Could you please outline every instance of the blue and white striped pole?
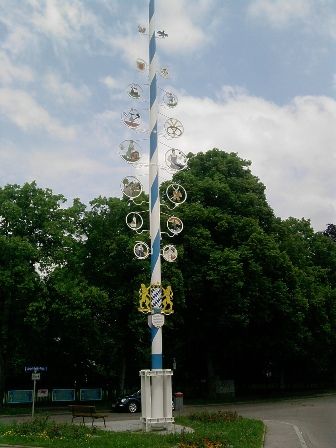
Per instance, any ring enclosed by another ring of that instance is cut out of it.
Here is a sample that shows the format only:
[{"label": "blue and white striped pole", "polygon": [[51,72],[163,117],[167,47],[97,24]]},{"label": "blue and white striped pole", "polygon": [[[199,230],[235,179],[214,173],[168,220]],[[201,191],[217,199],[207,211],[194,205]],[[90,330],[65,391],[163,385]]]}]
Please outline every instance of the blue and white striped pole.
[{"label": "blue and white striped pole", "polygon": [[[150,226],[151,248],[151,285],[158,285],[157,289],[151,287],[152,310],[161,309],[161,269],[160,246],[160,208],[159,185],[159,174],[158,141],[157,131],[158,113],[157,90],[157,74],[156,51],[155,22],[155,0],[150,0],[149,7],[149,72],[150,94],[150,112],[149,116],[150,146],[149,180],[150,194]],[[162,329],[151,326],[152,352],[151,369],[162,369]]]}]

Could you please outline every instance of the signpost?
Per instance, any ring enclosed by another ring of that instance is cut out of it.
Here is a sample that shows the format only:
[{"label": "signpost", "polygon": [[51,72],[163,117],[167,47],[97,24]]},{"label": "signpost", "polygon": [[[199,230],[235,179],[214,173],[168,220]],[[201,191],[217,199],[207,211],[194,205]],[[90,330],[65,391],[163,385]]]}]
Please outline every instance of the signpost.
[{"label": "signpost", "polygon": [[40,373],[38,373],[35,371],[36,372],[32,373],[33,386],[33,390],[32,411],[32,418],[34,418],[35,404],[36,385],[36,381],[40,380]]},{"label": "signpost", "polygon": [[47,366],[25,366],[25,372],[32,372],[31,377],[33,384],[32,404],[32,418],[34,418],[35,406],[36,386],[36,381],[40,381],[40,372],[47,372],[48,369]]}]

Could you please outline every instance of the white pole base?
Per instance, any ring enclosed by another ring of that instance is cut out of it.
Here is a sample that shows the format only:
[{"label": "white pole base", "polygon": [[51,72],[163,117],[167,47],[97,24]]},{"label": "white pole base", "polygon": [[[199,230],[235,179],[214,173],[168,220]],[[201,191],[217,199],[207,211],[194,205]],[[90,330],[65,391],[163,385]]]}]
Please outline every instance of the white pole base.
[{"label": "white pole base", "polygon": [[141,392],[142,414],[140,420],[145,431],[149,431],[153,429],[160,429],[160,428],[169,430],[174,422],[174,418],[172,415],[172,378],[173,372],[169,369],[155,369],[153,370],[142,370],[138,373],[141,377]]}]

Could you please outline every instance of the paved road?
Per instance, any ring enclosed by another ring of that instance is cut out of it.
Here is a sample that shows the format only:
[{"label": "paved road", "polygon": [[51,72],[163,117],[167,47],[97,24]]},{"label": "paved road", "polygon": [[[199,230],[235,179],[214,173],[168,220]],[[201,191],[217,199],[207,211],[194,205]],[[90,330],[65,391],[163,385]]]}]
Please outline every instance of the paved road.
[{"label": "paved road", "polygon": [[[219,409],[236,410],[242,416],[263,420],[267,426],[267,430],[265,442],[265,448],[336,448],[336,394],[312,398],[296,399],[268,403],[213,405],[206,406],[207,411]],[[107,421],[121,421],[126,419],[133,420],[139,420],[139,414],[134,415],[113,413],[108,416]],[[183,414],[187,414],[191,412],[200,411],[205,406],[185,406]],[[71,421],[71,414],[53,415],[52,418],[58,421]],[[1,417],[1,420],[13,421],[14,417]],[[21,420],[30,418],[22,416],[16,419]]]},{"label": "paved road", "polygon": [[[336,395],[329,395],[320,397],[288,400],[271,403],[239,404],[220,406],[220,408],[227,409],[235,409],[240,415],[263,420],[267,426],[266,441],[265,448],[336,448]],[[213,406],[208,409],[218,409],[218,406]]]}]

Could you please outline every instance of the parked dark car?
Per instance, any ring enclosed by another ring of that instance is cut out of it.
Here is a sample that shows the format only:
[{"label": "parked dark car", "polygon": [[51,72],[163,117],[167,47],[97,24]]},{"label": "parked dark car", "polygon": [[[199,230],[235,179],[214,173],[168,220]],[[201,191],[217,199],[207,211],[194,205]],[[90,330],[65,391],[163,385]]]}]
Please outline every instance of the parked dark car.
[{"label": "parked dark car", "polygon": [[[120,412],[124,411],[132,413],[139,412],[141,411],[141,390],[138,390],[138,391],[130,395],[120,398],[117,399],[114,407],[115,411]],[[172,402],[172,410],[174,410],[174,402]]]},{"label": "parked dark car", "polygon": [[133,413],[137,412],[141,410],[141,390],[139,390],[139,391],[121,398],[118,398],[116,402],[114,407],[116,411],[124,411],[128,412]]}]

